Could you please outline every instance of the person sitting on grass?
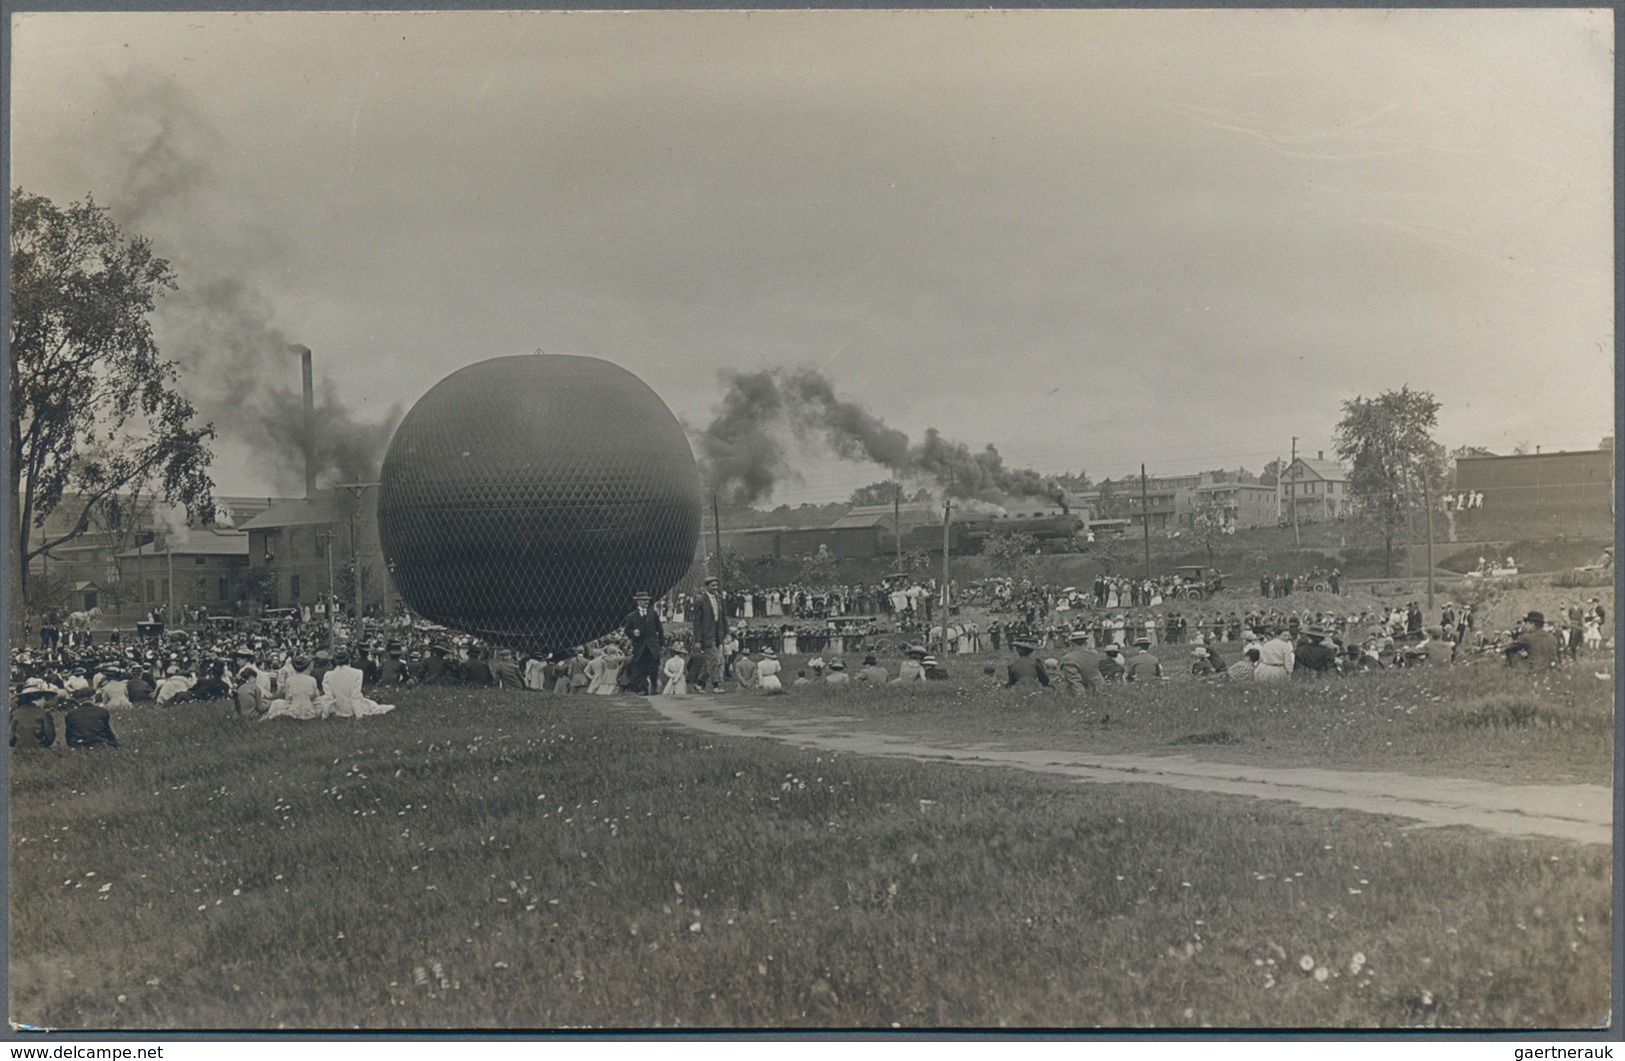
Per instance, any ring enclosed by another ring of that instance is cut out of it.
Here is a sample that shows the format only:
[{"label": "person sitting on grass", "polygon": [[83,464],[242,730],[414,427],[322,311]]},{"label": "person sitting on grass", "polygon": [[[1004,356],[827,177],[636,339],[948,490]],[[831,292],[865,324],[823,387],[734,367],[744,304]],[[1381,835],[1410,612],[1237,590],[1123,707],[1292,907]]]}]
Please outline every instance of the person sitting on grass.
[{"label": "person sitting on grass", "polygon": [[763,658],[757,666],[757,679],[758,687],[763,691],[769,693],[776,693],[784,691],[779,677],[782,667],[773,649],[768,648],[763,650]]},{"label": "person sitting on grass", "polygon": [[921,659],[921,668],[924,679],[928,681],[944,681],[950,678],[949,672],[938,661],[934,655],[928,654]]},{"label": "person sitting on grass", "polygon": [[1018,656],[1007,665],[1007,676],[1006,687],[1012,687],[1026,681],[1031,681],[1045,687],[1050,685],[1049,675],[1041,661],[1033,657],[1033,653],[1038,647],[1035,642],[1028,640],[1016,640],[1011,642]]},{"label": "person sitting on grass", "polygon": [[757,663],[749,653],[743,653],[734,664],[734,673],[741,690],[748,690],[756,687]]},{"label": "person sitting on grass", "polygon": [[1068,636],[1070,648],[1060,659],[1060,673],[1063,691],[1070,696],[1077,696],[1098,691],[1100,679],[1100,657],[1089,648],[1090,633],[1084,629],[1075,629]]},{"label": "person sitting on grass", "polygon": [[1530,611],[1525,618],[1517,640],[1505,651],[1509,664],[1525,663],[1533,669],[1543,670],[1557,666],[1559,653],[1556,637],[1546,627],[1544,613],[1537,611]]},{"label": "person sitting on grass", "polygon": [[328,671],[325,679],[323,699],[331,702],[328,711],[336,717],[358,718],[386,713],[393,710],[393,705],[382,704],[365,697],[362,691],[364,679],[363,672],[353,664],[352,658],[346,650],[340,649],[333,656],[334,667]]},{"label": "person sitting on grass", "polygon": [[1150,639],[1142,636],[1135,641],[1137,652],[1126,665],[1126,680],[1131,682],[1138,681],[1147,681],[1162,678],[1161,660],[1150,651],[1151,644]]},{"label": "person sitting on grass", "polygon": [[1244,650],[1242,658],[1227,668],[1224,673],[1228,681],[1253,681],[1256,667],[1260,657],[1260,649],[1257,643],[1249,643]]},{"label": "person sitting on grass", "polygon": [[927,651],[922,647],[908,644],[904,649],[904,659],[900,666],[899,673],[893,684],[907,684],[925,679],[923,661],[927,655]]},{"label": "person sitting on grass", "polygon": [[1105,650],[1105,655],[1099,663],[1100,674],[1103,681],[1113,682],[1123,680],[1126,672],[1121,655],[1121,648],[1115,644],[1110,644]]},{"label": "person sitting on grass", "polygon": [[257,670],[251,665],[246,665],[236,674],[239,684],[235,692],[236,713],[239,718],[258,720],[269,709],[269,699],[262,688]]},{"label": "person sitting on grass", "polygon": [[87,689],[80,695],[76,695],[76,706],[64,716],[65,740],[69,748],[119,747],[118,742],[111,728],[109,710],[92,700],[91,691]]},{"label": "person sitting on grass", "polygon": [[497,654],[490,667],[492,677],[499,688],[524,688],[523,677],[517,662],[510,649],[502,649]]},{"label": "person sitting on grass", "polygon": [[260,717],[262,721],[284,717],[305,720],[319,718],[322,713],[317,704],[320,689],[314,677],[309,673],[310,659],[299,655],[292,660],[293,672],[287,679],[282,688],[282,696],[272,701],[265,714]]},{"label": "person sitting on grass", "polygon": [[1214,661],[1206,647],[1200,645],[1193,648],[1192,653],[1191,673],[1198,677],[1209,677],[1217,673]]},{"label": "person sitting on grass", "polygon": [[838,658],[830,661],[828,665],[829,672],[825,679],[825,684],[841,686],[850,684],[850,677],[847,672],[844,661]]},{"label": "person sitting on grass", "polygon": [[869,682],[874,685],[886,685],[890,679],[886,668],[878,664],[877,657],[871,653],[865,656],[863,666],[855,676],[856,680]]},{"label": "person sitting on grass", "polygon": [[812,684],[805,669],[800,669],[796,678],[792,683],[792,687],[799,687]]},{"label": "person sitting on grass", "polygon": [[51,694],[39,680],[33,678],[16,697],[17,702],[11,711],[10,746],[28,751],[49,748],[55,743],[57,731],[54,719],[45,705]]}]

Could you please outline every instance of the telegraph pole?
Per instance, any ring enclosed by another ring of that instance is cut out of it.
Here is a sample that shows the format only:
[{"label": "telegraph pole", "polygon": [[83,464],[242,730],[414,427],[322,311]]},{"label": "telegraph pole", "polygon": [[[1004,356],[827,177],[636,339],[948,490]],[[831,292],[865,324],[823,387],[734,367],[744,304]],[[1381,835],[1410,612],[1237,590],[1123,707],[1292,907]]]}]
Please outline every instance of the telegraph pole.
[{"label": "telegraph pole", "polygon": [[357,644],[361,641],[364,630],[363,619],[364,612],[363,585],[359,533],[359,519],[365,490],[377,487],[381,484],[377,482],[337,483],[334,487],[349,489],[356,500],[351,513],[350,526],[351,548],[355,587],[355,635],[353,639]]},{"label": "telegraph pole", "polygon": [[1431,491],[1426,469],[1422,469],[1422,481],[1426,514],[1426,591],[1427,607],[1430,615],[1434,607],[1434,572],[1433,553],[1434,535],[1433,512],[1431,498]]},{"label": "telegraph pole", "polygon": [[722,611],[724,623],[726,622],[726,603],[727,585],[725,575],[725,567],[720,534],[720,519],[717,493],[713,490],[713,523],[716,563],[716,569],[715,573],[718,577],[721,590],[718,603]]},{"label": "telegraph pole", "polygon": [[1296,488],[1298,478],[1295,466],[1296,460],[1296,448],[1297,436],[1292,436],[1291,453],[1291,463],[1289,467],[1292,483],[1290,495],[1295,547],[1301,547],[1301,542],[1298,519],[1297,496]]},{"label": "telegraph pole", "polygon": [[896,548],[897,570],[899,574],[903,569],[902,532],[900,513],[900,506],[901,484],[900,479],[894,476],[894,535]]},{"label": "telegraph pole", "polygon": [[942,634],[940,646],[942,658],[946,659],[948,651],[949,583],[950,526],[951,522],[951,501],[945,496],[944,508],[943,562],[941,626]]},{"label": "telegraph pole", "polygon": [[327,612],[327,620],[329,628],[328,639],[328,650],[330,654],[335,650],[335,625],[336,597],[334,581],[333,558],[334,546],[340,534],[336,529],[317,531],[317,539],[323,543],[326,553],[328,573]]},{"label": "telegraph pole", "polygon": [[1145,563],[1145,579],[1150,580],[1151,574],[1149,520],[1148,483],[1145,466],[1142,462],[1141,476],[1142,494],[1142,517]]}]

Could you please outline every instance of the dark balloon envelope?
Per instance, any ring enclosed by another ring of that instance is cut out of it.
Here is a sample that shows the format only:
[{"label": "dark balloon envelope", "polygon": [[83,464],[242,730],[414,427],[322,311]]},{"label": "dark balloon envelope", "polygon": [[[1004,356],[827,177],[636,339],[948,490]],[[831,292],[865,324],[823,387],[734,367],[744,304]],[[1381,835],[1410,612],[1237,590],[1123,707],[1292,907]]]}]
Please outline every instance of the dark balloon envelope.
[{"label": "dark balloon envelope", "polygon": [[383,461],[378,508],[379,536],[399,593],[418,613],[431,620],[512,647],[536,651],[582,643],[616,628],[641,588],[658,597],[688,571],[699,535],[701,490],[697,466],[680,423],[653,390],[630,372],[605,360],[561,355],[530,355],[490,359],[457,371],[429,390],[400,422]]}]

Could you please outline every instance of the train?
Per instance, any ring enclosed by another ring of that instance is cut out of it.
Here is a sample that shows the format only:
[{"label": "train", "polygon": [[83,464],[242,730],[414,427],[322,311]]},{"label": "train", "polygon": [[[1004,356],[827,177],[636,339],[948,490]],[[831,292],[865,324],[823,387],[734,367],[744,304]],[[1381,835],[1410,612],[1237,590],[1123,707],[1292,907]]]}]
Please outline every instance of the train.
[{"label": "train", "polygon": [[[743,558],[782,558],[816,554],[821,547],[834,558],[862,558],[892,555],[898,548],[897,538],[887,526],[876,525],[859,527],[797,528],[776,527],[723,531],[722,545]],[[997,534],[1026,533],[1034,538],[1037,549],[1047,552],[1079,551],[1085,540],[1086,524],[1081,518],[1067,514],[1018,517],[969,517],[952,521],[948,529],[949,555],[980,555],[987,540]],[[918,525],[903,531],[902,551],[941,554],[945,534],[941,523]],[[703,546],[710,547],[711,533],[702,534]]]}]

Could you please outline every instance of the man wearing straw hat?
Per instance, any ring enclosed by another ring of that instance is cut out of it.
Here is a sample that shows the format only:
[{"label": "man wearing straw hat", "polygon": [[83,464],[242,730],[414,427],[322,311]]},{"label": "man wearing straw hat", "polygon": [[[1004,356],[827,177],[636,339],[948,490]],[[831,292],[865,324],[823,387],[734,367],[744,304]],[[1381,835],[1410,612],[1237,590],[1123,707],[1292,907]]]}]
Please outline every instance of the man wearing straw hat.
[{"label": "man wearing straw hat", "polygon": [[1087,629],[1072,630],[1069,635],[1070,649],[1060,658],[1060,670],[1063,691],[1071,697],[1098,691],[1100,680],[1100,657],[1088,647],[1090,635]]},{"label": "man wearing straw hat", "polygon": [[699,668],[695,676],[695,691],[703,691],[708,684],[712,692],[723,692],[722,682],[725,671],[724,645],[727,640],[728,625],[720,596],[719,580],[715,575],[704,578],[703,590],[697,601],[694,623],[694,646]]}]

